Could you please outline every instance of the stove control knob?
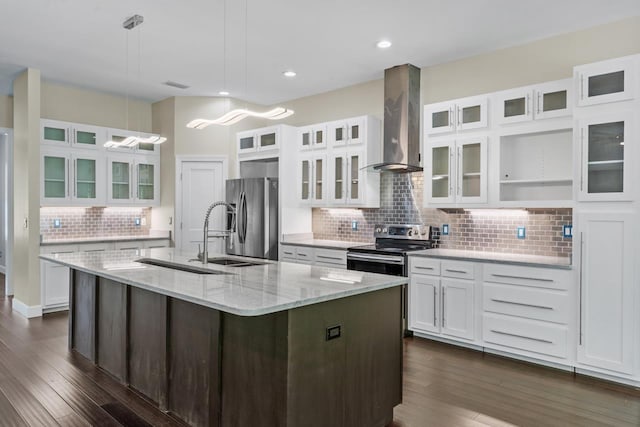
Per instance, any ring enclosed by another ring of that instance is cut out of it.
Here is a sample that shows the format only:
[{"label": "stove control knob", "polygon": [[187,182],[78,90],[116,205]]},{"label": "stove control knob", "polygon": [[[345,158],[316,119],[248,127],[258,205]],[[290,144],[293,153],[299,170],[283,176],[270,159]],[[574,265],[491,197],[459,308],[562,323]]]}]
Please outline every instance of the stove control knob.
[{"label": "stove control knob", "polygon": [[375,230],[376,233],[381,233],[382,229],[379,227],[378,226]]},{"label": "stove control knob", "polygon": [[384,233],[388,233],[386,232],[388,231],[386,227],[382,229],[383,234]]},{"label": "stove control knob", "polygon": [[412,236],[413,234],[413,230],[411,229],[410,228],[407,232],[407,236]]}]

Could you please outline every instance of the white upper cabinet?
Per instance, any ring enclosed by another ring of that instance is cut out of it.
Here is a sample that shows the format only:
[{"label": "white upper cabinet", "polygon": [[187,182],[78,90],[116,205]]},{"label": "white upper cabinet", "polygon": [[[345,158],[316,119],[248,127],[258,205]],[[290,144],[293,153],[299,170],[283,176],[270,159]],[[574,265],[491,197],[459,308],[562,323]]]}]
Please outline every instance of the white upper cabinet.
[{"label": "white upper cabinet", "polygon": [[154,156],[113,154],[107,158],[107,205],[140,206],[159,206],[159,159]]},{"label": "white upper cabinet", "polygon": [[41,119],[41,142],[43,145],[92,149],[98,150],[102,149],[107,137],[107,133],[105,128],[94,126],[64,122],[55,120]]},{"label": "white upper cabinet", "polygon": [[329,142],[332,147],[359,144],[365,142],[367,137],[365,128],[368,117],[358,117],[329,123],[328,124]]},{"label": "white upper cabinet", "polygon": [[271,151],[276,152],[280,148],[281,130],[278,126],[274,126],[263,128],[240,132],[236,134],[237,147],[239,155],[248,154],[259,152],[267,152]]},{"label": "white upper cabinet", "polygon": [[87,151],[73,150],[61,150],[53,148],[42,148],[41,153],[41,179],[40,190],[42,206],[97,206],[106,204],[104,190],[105,186],[104,163],[101,155]]},{"label": "white upper cabinet", "polygon": [[532,120],[568,116],[572,115],[572,95],[571,91],[572,79],[567,79],[533,86],[529,86],[505,91],[497,93],[495,97],[498,110],[496,114],[497,119],[500,124],[518,123]]},{"label": "white upper cabinet", "polygon": [[299,197],[300,203],[304,205],[321,206],[327,204],[327,195],[326,182],[327,170],[326,166],[327,160],[326,155],[310,155],[301,157],[298,163],[298,179]]},{"label": "white upper cabinet", "polygon": [[637,165],[633,164],[635,145],[635,134],[633,128],[633,113],[629,111],[622,111],[596,115],[578,120],[578,156],[580,180],[578,195],[579,201],[600,201],[633,200],[633,189],[632,174]]},{"label": "white upper cabinet", "polygon": [[637,67],[638,55],[609,60],[596,63],[579,66],[574,68],[574,75],[578,89],[577,100],[577,106],[584,106],[628,100],[634,97],[635,86],[637,83]]},{"label": "white upper cabinet", "polygon": [[425,181],[425,207],[434,204],[482,204],[487,202],[487,137],[472,137],[455,140],[445,140],[426,144]]},{"label": "white upper cabinet", "polygon": [[298,146],[300,150],[327,148],[327,128],[326,124],[318,124],[316,125],[299,128],[297,134]]},{"label": "white upper cabinet", "polygon": [[368,174],[363,169],[366,153],[364,149],[350,150],[335,152],[330,155],[328,164],[330,185],[328,189],[329,193],[329,200],[333,206],[347,205],[358,206],[364,205],[366,201],[365,194],[367,190],[364,186],[368,184],[365,181],[365,174]]},{"label": "white upper cabinet", "polygon": [[[148,143],[141,143],[133,147],[110,147],[105,149],[111,152],[134,153],[139,153],[149,155],[160,155],[160,145]],[[153,134],[142,132],[119,129],[110,128],[106,130],[107,132],[107,141],[121,142],[128,137],[135,136],[145,138],[153,136]]]},{"label": "white upper cabinet", "polygon": [[462,99],[427,105],[424,112],[425,134],[437,134],[458,131],[463,131],[487,127],[488,123],[488,101],[486,96],[477,96]]}]

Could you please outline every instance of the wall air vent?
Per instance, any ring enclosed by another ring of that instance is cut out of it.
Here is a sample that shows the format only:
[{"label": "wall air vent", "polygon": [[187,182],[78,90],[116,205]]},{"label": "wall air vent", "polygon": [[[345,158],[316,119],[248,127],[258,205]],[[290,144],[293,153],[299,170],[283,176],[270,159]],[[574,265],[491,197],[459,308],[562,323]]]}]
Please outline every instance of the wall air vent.
[{"label": "wall air vent", "polygon": [[163,84],[169,86],[174,87],[180,89],[186,89],[190,87],[190,86],[176,82],[172,81],[165,81],[167,82],[163,82]]}]

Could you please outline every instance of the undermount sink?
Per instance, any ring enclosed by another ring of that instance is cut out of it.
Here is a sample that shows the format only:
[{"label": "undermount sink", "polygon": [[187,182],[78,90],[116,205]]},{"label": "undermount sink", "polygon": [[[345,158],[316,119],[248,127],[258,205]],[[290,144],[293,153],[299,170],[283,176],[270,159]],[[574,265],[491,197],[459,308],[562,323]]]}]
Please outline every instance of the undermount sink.
[{"label": "undermount sink", "polygon": [[164,260],[159,259],[147,258],[136,259],[135,263],[136,262],[156,266],[182,271],[194,273],[199,274],[210,274],[214,275],[223,274],[230,274],[223,271],[211,270],[206,268],[195,266],[182,264]]},{"label": "undermount sink", "polygon": [[232,267],[242,267],[260,265],[265,264],[261,262],[255,262],[224,257],[212,257],[208,258],[208,263],[210,263]]}]

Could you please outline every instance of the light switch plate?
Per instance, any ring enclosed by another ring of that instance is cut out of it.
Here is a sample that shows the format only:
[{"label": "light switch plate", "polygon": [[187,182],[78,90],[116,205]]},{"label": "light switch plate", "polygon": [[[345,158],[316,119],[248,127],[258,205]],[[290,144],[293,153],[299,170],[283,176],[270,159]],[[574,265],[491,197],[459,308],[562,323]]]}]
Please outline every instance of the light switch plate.
[{"label": "light switch plate", "polygon": [[138,217],[137,216],[134,220],[135,227],[136,226],[140,226],[141,224],[141,219]]},{"label": "light switch plate", "polygon": [[357,231],[358,229],[358,221],[354,220],[351,223],[351,227],[352,231]]},{"label": "light switch plate", "polygon": [[570,224],[566,224],[564,225],[563,226],[563,237],[566,238],[571,238],[573,237],[572,230],[572,225]]},{"label": "light switch plate", "polygon": [[520,239],[525,239],[526,237],[526,231],[525,227],[517,227],[517,238]]},{"label": "light switch plate", "polygon": [[443,224],[442,227],[442,235],[449,235],[449,224]]}]

